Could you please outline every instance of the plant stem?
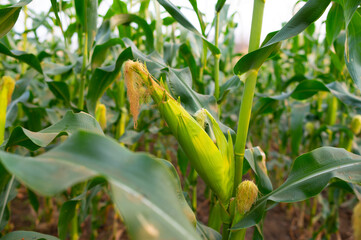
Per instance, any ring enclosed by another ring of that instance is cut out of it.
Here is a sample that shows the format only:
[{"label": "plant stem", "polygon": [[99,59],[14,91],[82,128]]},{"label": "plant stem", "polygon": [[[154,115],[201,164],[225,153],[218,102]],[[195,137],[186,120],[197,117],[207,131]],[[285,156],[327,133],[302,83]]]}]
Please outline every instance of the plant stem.
[{"label": "plant stem", "polygon": [[[214,54],[215,67],[214,65],[215,70],[214,74],[215,88],[214,95],[217,101],[219,97],[219,70],[220,56],[221,55],[217,54],[215,56]],[[220,12],[216,12],[216,18],[215,35],[215,46],[218,48],[219,29]]]},{"label": "plant stem", "polygon": [[84,91],[86,80],[86,67],[87,63],[88,47],[88,35],[86,31],[85,32],[85,37],[83,49],[83,60],[81,72],[81,80],[79,92],[78,107],[81,110],[83,110],[84,106]]},{"label": "plant stem", "polygon": [[[79,239],[78,228],[78,219],[77,214],[75,214],[71,221],[71,234],[70,239],[73,240],[77,240]],[[76,209],[78,209],[78,205],[77,203]]]},{"label": "plant stem", "polygon": [[[87,76],[86,71],[87,62],[88,56],[88,37],[87,18],[87,12],[85,9],[84,14],[84,23],[85,23],[82,30],[83,30],[84,37],[83,52],[83,59],[81,73],[81,82],[79,92],[78,108],[81,110],[83,110],[84,106],[84,90]],[[87,6],[87,4],[86,0],[84,0],[84,6]]]},{"label": "plant stem", "polygon": [[329,95],[328,102],[327,116],[326,123],[331,126],[335,124],[337,119],[338,100],[337,98],[331,95]]},{"label": "plant stem", "polygon": [[8,91],[6,87],[3,87],[2,90],[0,85],[0,146],[4,141],[5,135],[6,117],[8,101],[8,96],[7,98],[8,92]]},{"label": "plant stem", "polygon": [[127,110],[125,106],[125,91],[124,80],[120,80],[118,84],[118,93],[119,101],[118,101],[121,114],[117,127],[116,138],[118,139],[124,134],[126,125],[127,115]]},{"label": "plant stem", "polygon": [[[24,15],[24,33],[22,34],[23,40],[23,49],[21,50],[26,51],[27,45],[27,27],[26,22],[27,24],[28,15],[27,6],[25,5],[23,9]],[[25,74],[26,68],[27,67],[25,63],[22,63],[21,66],[21,73],[23,76],[24,72]]]},{"label": "plant stem", "polygon": [[196,213],[197,207],[197,185],[195,185],[197,184],[193,185],[192,192],[192,207]]},{"label": "plant stem", "polygon": [[[244,156],[251,112],[256,83],[257,78],[258,70],[250,70],[247,74],[241,105],[239,116],[236,140],[235,145],[235,172],[234,195],[237,187],[242,180],[243,164]],[[249,52],[256,50],[259,46],[261,33],[262,23],[265,1],[263,0],[254,0],[254,5],[250,38],[249,47]]]},{"label": "plant stem", "polygon": [[160,10],[159,3],[155,0],[154,1],[154,5],[156,17],[156,49],[161,55],[163,51],[163,43],[162,26],[162,19],[160,15]]},{"label": "plant stem", "polygon": [[231,233],[229,237],[229,240],[240,240],[245,239],[246,233],[246,228],[242,229],[241,229],[237,231]]},{"label": "plant stem", "polygon": [[243,93],[238,125],[237,132],[235,147],[235,174],[234,195],[237,187],[242,180],[243,164],[245,150],[250,119],[254,94],[255,90],[256,83],[258,71],[252,70],[248,73],[247,79],[246,77],[244,92]]},{"label": "plant stem", "polygon": [[264,10],[265,0],[254,0],[254,4],[252,20],[251,30],[249,46],[249,52],[253,51],[259,48],[262,26],[263,16]]},{"label": "plant stem", "polygon": [[197,179],[198,175],[194,168],[192,168],[189,175],[189,180],[192,187],[192,207],[194,211],[195,213],[197,209]]},{"label": "plant stem", "polygon": [[[201,57],[201,63],[198,82],[197,84],[199,88],[197,92],[204,93],[204,83],[203,79],[205,67],[207,63],[207,46],[204,40],[203,43],[203,47]],[[197,17],[200,24],[201,30],[203,36],[206,37],[205,32],[205,24],[199,11],[200,10],[196,11]]]},{"label": "plant stem", "polygon": [[207,46],[204,40],[203,42],[203,49],[201,57],[201,64],[199,76],[198,83],[199,87],[198,91],[203,94],[204,92],[204,73],[205,67],[207,63]]},{"label": "plant stem", "polygon": [[223,223],[222,236],[222,240],[228,240],[230,231],[229,230],[230,225],[226,223]]},{"label": "plant stem", "polygon": [[0,223],[1,225],[1,221],[2,221],[6,206],[7,206],[7,202],[10,195],[11,190],[15,177],[13,174],[8,184],[8,186],[3,200],[4,202],[3,201],[3,206],[0,213]]}]

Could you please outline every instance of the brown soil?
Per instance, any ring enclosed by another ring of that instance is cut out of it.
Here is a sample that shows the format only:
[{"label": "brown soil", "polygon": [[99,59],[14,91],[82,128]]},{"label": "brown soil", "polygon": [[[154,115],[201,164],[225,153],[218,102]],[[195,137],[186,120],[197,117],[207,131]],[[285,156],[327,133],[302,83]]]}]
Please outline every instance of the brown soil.
[{"label": "brown soil", "polygon": [[[324,239],[324,231],[313,238],[312,233],[319,227],[320,223],[310,224],[308,214],[302,217],[300,208],[301,204],[279,204],[267,213],[264,224],[264,238],[267,240],[289,240]],[[10,204],[11,212],[11,220],[6,228],[6,232],[18,230],[30,230],[57,236],[57,221],[59,213],[56,201],[60,201],[53,199],[51,205],[53,209],[50,212],[45,205],[45,198],[40,197],[40,207],[38,213],[33,210],[29,202],[25,188],[21,187],[17,196]],[[100,224],[95,233],[98,240],[109,240],[113,239],[120,240],[127,240],[126,230],[118,216],[114,214],[114,208],[110,204],[105,211],[106,219],[99,220]],[[345,208],[340,208],[339,212],[340,216],[340,232],[331,236],[331,240],[352,240],[351,215],[351,211]],[[205,185],[203,181],[199,180],[197,186],[198,197],[197,216],[198,220],[205,224],[208,222],[209,206],[209,200],[204,197]],[[87,240],[91,239],[91,220],[89,215],[81,225],[82,231],[80,237],[81,240]],[[251,240],[253,231],[251,228],[247,233],[246,239]]]}]

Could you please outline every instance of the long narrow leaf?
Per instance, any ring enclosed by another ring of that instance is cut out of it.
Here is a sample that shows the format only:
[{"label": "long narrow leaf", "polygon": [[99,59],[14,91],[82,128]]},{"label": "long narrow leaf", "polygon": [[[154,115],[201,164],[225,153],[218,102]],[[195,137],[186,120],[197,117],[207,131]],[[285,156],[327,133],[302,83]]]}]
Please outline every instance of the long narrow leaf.
[{"label": "long narrow leaf", "polygon": [[355,183],[361,183],[361,175],[359,174],[361,170],[361,156],[350,153],[344,149],[329,147],[322,147],[308,153],[302,155],[295,160],[288,178],[281,186],[272,192],[260,199],[246,215],[243,219],[236,224],[233,229],[239,229],[253,226],[260,221],[266,208],[267,201],[280,202],[295,202],[304,200],[312,197],[320,193],[327,185],[332,178],[338,178],[344,181]]},{"label": "long narrow leaf", "polygon": [[293,37],[297,35],[303,31],[312,23],[317,20],[321,16],[328,6],[331,0],[309,0],[283,28],[267,42],[264,46],[259,49],[249,53],[242,57],[236,64],[234,68],[234,74],[241,75],[248,71],[252,69],[258,70],[264,62],[274,51],[277,47],[278,43],[289,38]]}]

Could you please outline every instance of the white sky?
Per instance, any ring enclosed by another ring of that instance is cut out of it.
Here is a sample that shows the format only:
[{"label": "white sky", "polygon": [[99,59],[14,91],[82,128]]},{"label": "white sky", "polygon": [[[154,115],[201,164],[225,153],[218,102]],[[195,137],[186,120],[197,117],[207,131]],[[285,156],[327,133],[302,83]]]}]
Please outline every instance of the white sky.
[{"label": "white sky", "polygon": [[[297,0],[266,0],[263,23],[262,34],[262,41],[269,32],[275,31],[280,29],[283,23],[288,21],[294,13],[294,7]],[[253,1],[249,0],[227,0],[225,4],[230,4],[230,13],[237,12],[235,16],[235,20],[238,24],[238,27],[236,31],[236,42],[247,42],[249,37],[252,15]],[[206,22],[211,22],[214,17],[214,7],[217,1],[218,0],[197,0],[200,11],[204,13]],[[50,0],[34,0],[27,6],[31,9],[33,9],[39,12],[44,12],[48,11],[51,5]],[[187,18],[199,29],[198,21],[194,12],[183,7],[182,11]],[[103,0],[98,9],[98,13],[102,15],[105,13],[112,4],[112,0]],[[22,32],[24,28],[23,19],[23,15],[22,12],[15,26],[15,31]],[[191,8],[191,6],[188,0],[171,0],[175,5]],[[46,33],[45,29],[39,29],[38,35],[42,38]],[[150,11],[153,11],[153,1],[150,2]],[[8,0],[0,0],[0,4],[5,4]],[[322,35],[324,32],[324,25],[322,25],[322,29],[319,29]],[[60,16],[67,26],[66,20],[64,16]],[[317,26],[320,28],[322,20],[318,20],[319,24]],[[325,14],[321,19],[326,19]],[[300,5],[295,8],[298,10]]]}]

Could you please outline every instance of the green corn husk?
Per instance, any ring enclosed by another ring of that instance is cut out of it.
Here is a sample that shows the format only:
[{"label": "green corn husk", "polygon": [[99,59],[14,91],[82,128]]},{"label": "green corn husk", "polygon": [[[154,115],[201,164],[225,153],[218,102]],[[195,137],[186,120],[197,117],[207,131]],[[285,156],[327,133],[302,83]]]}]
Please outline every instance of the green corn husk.
[{"label": "green corn husk", "polygon": [[[128,91],[132,89],[137,91],[128,93],[129,100],[130,100],[133,116],[136,120],[134,105],[139,105],[139,100],[145,96],[136,96],[137,92],[149,94],[156,104],[162,116],[167,123],[171,131],[176,138],[189,159],[192,165],[205,182],[206,182],[218,197],[223,205],[227,205],[232,194],[233,187],[234,173],[233,145],[230,134],[227,141],[218,124],[208,111],[204,110],[210,121],[216,140],[215,144],[200,124],[184,109],[180,103],[176,100],[161,86],[154,80],[143,65],[137,62],[129,61],[125,63],[125,75]],[[132,101],[138,101],[134,103],[132,108]]]}]

